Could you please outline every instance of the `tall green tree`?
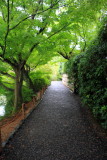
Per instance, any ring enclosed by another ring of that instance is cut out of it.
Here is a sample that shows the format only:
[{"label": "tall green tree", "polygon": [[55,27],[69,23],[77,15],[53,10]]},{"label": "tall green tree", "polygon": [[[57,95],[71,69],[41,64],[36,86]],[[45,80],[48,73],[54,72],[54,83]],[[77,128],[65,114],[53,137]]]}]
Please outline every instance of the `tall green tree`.
[{"label": "tall green tree", "polygon": [[0,34],[1,32],[0,41],[0,58],[2,62],[4,62],[3,61],[7,63],[11,66],[13,71],[15,74],[15,81],[14,102],[14,106],[17,110],[20,105],[21,105],[22,101],[22,93],[23,75],[25,68],[26,63],[29,57],[37,46],[42,42],[46,40],[47,36],[43,35],[46,31],[47,26],[50,19],[49,14],[51,15],[51,19],[54,18],[55,13],[54,8],[57,8],[58,6],[59,1],[51,2],[53,1],[45,1],[43,4],[43,1],[30,1],[30,2],[26,0],[22,1],[16,1],[8,0],[6,1],[1,1],[0,8],[0,14],[1,29]]},{"label": "tall green tree", "polygon": [[104,15],[106,15],[107,3],[105,0],[103,1],[97,0],[99,1],[93,0],[94,1],[86,0],[81,1],[83,0],[76,1],[72,0],[73,1],[65,1],[69,3],[69,5],[65,5],[63,8],[59,8],[57,11],[57,20],[55,23],[54,27],[52,27],[52,30],[57,30],[57,28],[63,28],[60,32],[53,37],[51,38],[50,42],[53,42],[56,47],[56,50],[60,55],[69,60],[74,54],[78,54],[85,51],[88,47],[90,44],[92,39],[94,39],[97,35],[100,23],[101,20]]},{"label": "tall green tree", "polygon": [[81,49],[84,50],[86,43],[86,34],[84,34],[86,27],[84,31],[79,31],[84,27],[82,26],[88,26],[92,20],[92,22],[101,17],[101,15],[105,13],[106,4],[107,2],[104,0],[103,1],[99,0],[100,1],[92,0],[94,1],[86,0],[76,0],[78,1],[72,0],[35,0],[37,1],[31,0],[5,0],[1,0],[0,3],[0,58],[1,62],[6,62],[11,68],[11,74],[13,74],[15,78],[13,79],[15,83],[14,88],[14,106],[17,110],[23,101],[22,96],[22,89],[24,74],[28,69],[27,65],[28,60],[36,50],[39,50],[39,54],[41,52],[40,48],[44,47],[44,51],[47,55],[46,47],[48,50],[47,43],[49,44],[51,52],[58,52],[64,57],[69,59],[73,52],[77,50],[77,45],[81,46]]}]

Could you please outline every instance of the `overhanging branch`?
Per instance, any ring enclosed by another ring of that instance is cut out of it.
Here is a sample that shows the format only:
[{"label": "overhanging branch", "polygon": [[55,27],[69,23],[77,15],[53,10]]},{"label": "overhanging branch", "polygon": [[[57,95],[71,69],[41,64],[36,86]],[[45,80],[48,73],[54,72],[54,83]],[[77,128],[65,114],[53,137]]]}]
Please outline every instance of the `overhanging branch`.
[{"label": "overhanging branch", "polygon": [[0,81],[0,85],[5,89],[9,91],[13,91],[12,92],[15,90],[6,86],[1,82]]},{"label": "overhanging branch", "polygon": [[39,14],[43,13],[51,9],[53,9],[54,6],[57,5],[60,0],[58,1],[56,1],[58,2],[53,5],[50,5],[50,7],[37,13],[30,15],[18,22],[16,25],[11,28],[10,27],[10,31],[16,28],[17,27],[23,22],[30,18],[32,18],[32,15],[34,17]]},{"label": "overhanging branch", "polygon": [[13,79],[15,79],[15,77],[5,72],[1,71],[0,72],[0,73],[9,77]]},{"label": "overhanging branch", "polygon": [[[17,61],[15,59],[9,60],[11,59],[4,58],[3,55],[0,55],[0,60],[3,62],[5,62],[9,64],[13,67],[16,67],[17,65]],[[11,61],[13,60],[13,62]]]},{"label": "overhanging branch", "polygon": [[58,33],[64,29],[72,23],[67,23],[69,24],[65,25],[60,29],[55,32],[46,39],[50,39],[50,38]]},{"label": "overhanging branch", "polygon": [[10,19],[10,15],[9,11],[10,13],[9,9],[10,11],[9,6],[10,8],[9,4],[9,0],[7,0],[7,29],[6,34],[4,40],[4,44],[3,53],[3,57],[4,57],[6,49],[7,42],[7,38],[10,30],[9,31],[9,27],[10,23],[9,25],[10,21],[9,23]]},{"label": "overhanging branch", "polygon": [[68,61],[69,57],[68,55],[64,55],[64,53],[60,51],[57,52],[66,59],[67,59]]}]

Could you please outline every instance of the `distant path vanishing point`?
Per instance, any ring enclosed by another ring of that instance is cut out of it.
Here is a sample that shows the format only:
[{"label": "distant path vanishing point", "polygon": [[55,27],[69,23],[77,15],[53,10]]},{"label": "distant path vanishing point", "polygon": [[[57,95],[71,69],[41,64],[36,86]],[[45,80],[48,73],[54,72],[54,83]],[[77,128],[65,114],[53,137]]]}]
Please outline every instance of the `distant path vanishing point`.
[{"label": "distant path vanishing point", "polygon": [[40,103],[37,107],[32,113],[25,121],[21,127],[16,133],[6,146],[2,155],[1,154],[1,159],[10,160],[107,160],[107,141],[106,137],[99,135],[89,120],[87,112],[85,112],[85,108],[81,107],[81,105],[78,97],[72,93],[71,93],[69,89],[62,84],[62,83],[58,81],[54,81],[47,89],[43,98]]}]

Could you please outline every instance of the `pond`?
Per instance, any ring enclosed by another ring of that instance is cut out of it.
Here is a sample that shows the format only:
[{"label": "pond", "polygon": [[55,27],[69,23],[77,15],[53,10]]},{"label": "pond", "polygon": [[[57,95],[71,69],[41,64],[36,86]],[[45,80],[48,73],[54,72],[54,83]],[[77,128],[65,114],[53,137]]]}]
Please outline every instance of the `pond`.
[{"label": "pond", "polygon": [[2,95],[0,97],[0,116],[4,116],[5,114],[5,110],[6,100],[6,96]]},{"label": "pond", "polygon": [[0,116],[4,116],[5,114],[5,106],[0,106]]}]

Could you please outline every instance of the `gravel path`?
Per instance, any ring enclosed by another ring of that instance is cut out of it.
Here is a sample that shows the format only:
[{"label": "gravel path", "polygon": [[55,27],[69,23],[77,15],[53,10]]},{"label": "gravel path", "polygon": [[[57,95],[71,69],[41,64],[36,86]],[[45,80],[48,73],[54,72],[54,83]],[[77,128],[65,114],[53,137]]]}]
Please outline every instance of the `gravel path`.
[{"label": "gravel path", "polygon": [[33,112],[26,120],[16,134],[15,134],[13,139],[11,139],[9,143],[5,148],[1,159],[10,160],[107,160],[107,141],[106,137],[98,133],[98,131],[93,126],[89,117],[85,109],[81,107],[78,97],[72,93],[71,93],[69,89],[64,86],[61,82],[52,82],[52,84],[46,91],[44,96],[42,100],[38,106]]}]

